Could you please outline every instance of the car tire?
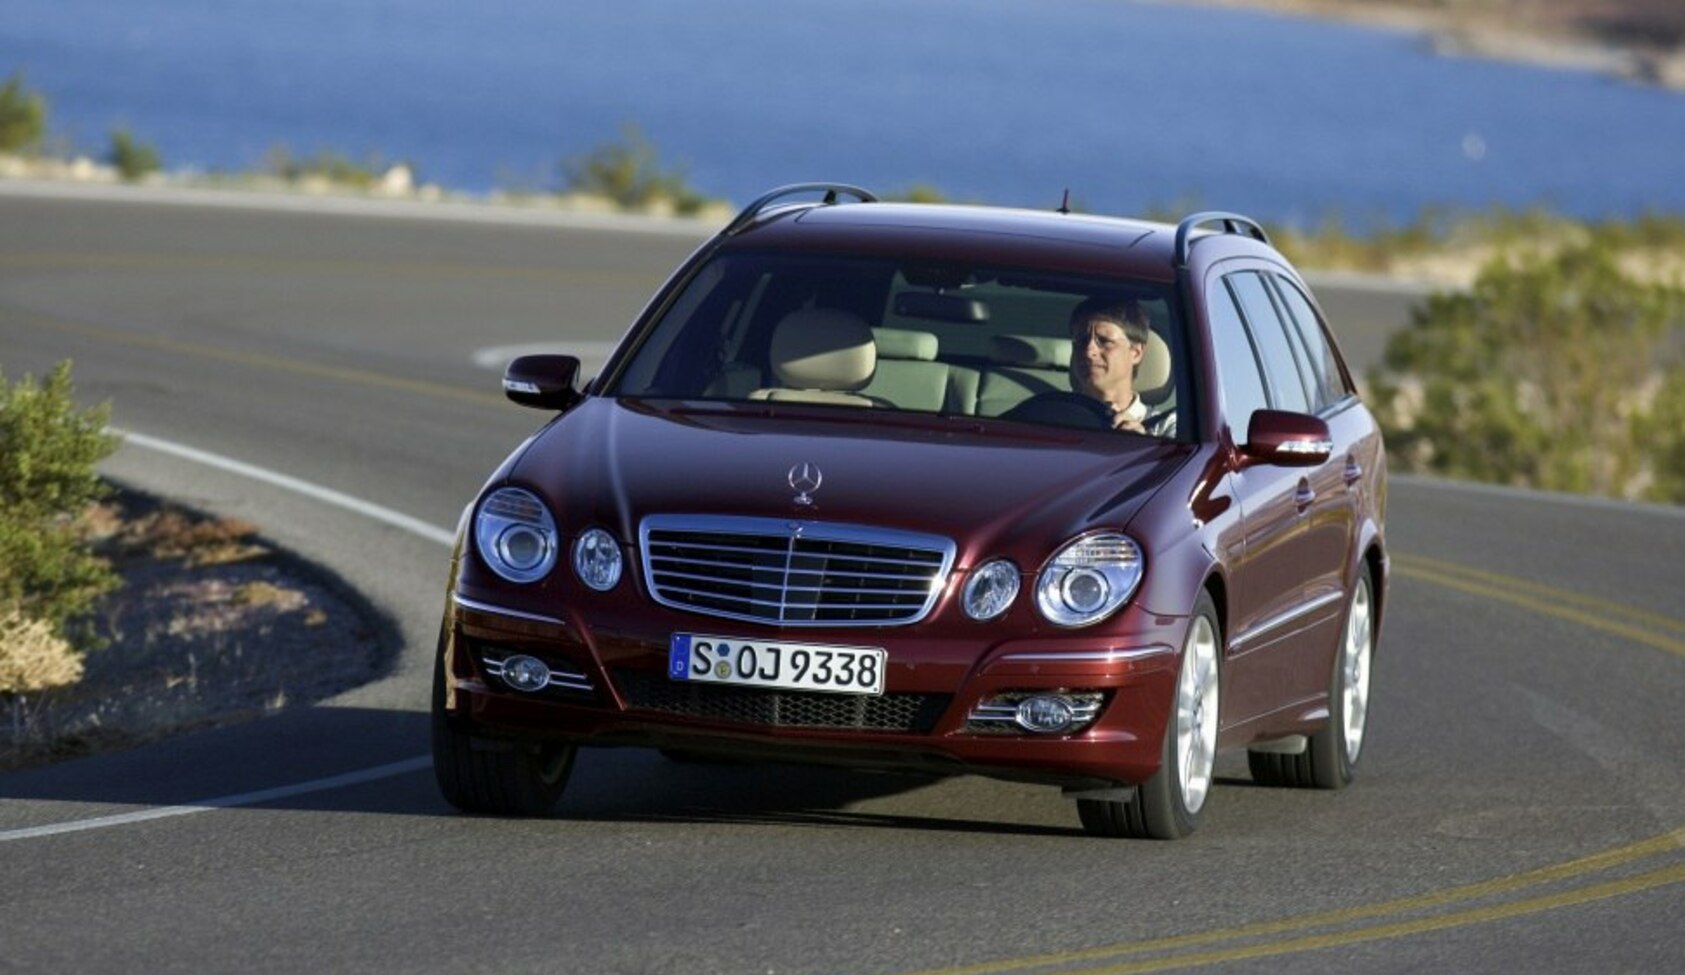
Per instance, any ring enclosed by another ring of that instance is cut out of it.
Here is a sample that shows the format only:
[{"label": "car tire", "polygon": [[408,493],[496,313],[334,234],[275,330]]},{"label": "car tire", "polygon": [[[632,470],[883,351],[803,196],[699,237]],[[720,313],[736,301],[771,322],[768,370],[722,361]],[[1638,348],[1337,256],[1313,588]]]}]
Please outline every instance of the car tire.
[{"label": "car tire", "polygon": [[551,810],[562,795],[572,771],[577,749],[571,745],[492,738],[474,735],[458,718],[445,712],[443,653],[436,658],[432,707],[432,752],[436,781],[446,801],[465,812],[515,816],[542,816]]},{"label": "car tire", "polygon": [[1360,572],[1349,600],[1341,638],[1334,657],[1329,696],[1329,718],[1326,726],[1310,736],[1306,749],[1298,754],[1282,754],[1248,751],[1248,763],[1254,781],[1264,785],[1335,790],[1345,788],[1355,777],[1366,732],[1371,672],[1375,640],[1373,588],[1368,572]]},{"label": "car tire", "polygon": [[1085,830],[1092,835],[1110,837],[1179,839],[1197,830],[1213,783],[1220,698],[1221,629],[1213,602],[1202,590],[1190,620],[1162,746],[1160,770],[1136,788],[1131,800],[1078,799],[1078,813]]}]

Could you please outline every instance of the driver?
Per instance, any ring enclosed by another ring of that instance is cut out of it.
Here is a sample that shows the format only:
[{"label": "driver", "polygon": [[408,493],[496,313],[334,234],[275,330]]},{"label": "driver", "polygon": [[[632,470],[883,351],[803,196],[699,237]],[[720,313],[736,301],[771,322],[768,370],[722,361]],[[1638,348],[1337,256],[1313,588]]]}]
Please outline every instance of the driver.
[{"label": "driver", "polygon": [[1146,405],[1135,390],[1134,381],[1146,351],[1150,328],[1147,315],[1136,300],[1101,296],[1082,301],[1072,312],[1069,322],[1073,345],[1069,369],[1073,391],[1098,400],[1110,409],[1113,428],[1160,436],[1175,436],[1175,411],[1149,418]]}]

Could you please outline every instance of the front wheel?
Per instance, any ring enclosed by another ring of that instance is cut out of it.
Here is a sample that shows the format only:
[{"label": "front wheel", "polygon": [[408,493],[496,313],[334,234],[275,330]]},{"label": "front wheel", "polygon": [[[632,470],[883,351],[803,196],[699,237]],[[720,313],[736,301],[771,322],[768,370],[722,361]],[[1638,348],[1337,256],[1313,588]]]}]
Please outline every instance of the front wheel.
[{"label": "front wheel", "polygon": [[1078,812],[1086,832],[1097,836],[1172,839],[1188,836],[1197,829],[1213,781],[1220,700],[1220,630],[1214,606],[1208,594],[1202,592],[1196,604],[1184,643],[1175,697],[1164,739],[1160,769],[1137,787],[1130,801],[1078,799]]},{"label": "front wheel", "polygon": [[1325,727],[1311,736],[1305,751],[1296,755],[1248,752],[1249,766],[1254,780],[1262,784],[1338,790],[1344,788],[1354,779],[1364,743],[1369,705],[1375,635],[1372,585],[1367,572],[1360,572],[1348,604],[1345,625],[1335,657],[1329,692],[1329,720]]},{"label": "front wheel", "polygon": [[444,708],[445,669],[442,652],[436,661],[432,708],[432,752],[436,779],[442,795],[452,805],[467,812],[520,816],[540,816],[549,812],[559,800],[571,774],[577,749],[571,745],[526,742],[479,737],[466,730]]}]

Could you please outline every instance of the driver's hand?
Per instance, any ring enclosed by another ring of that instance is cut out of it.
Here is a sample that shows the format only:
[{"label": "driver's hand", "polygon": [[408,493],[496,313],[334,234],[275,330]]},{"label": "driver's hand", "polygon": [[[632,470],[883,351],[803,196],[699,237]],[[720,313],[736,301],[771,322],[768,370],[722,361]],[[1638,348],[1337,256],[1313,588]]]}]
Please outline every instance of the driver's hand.
[{"label": "driver's hand", "polygon": [[1108,403],[1111,414],[1112,428],[1116,430],[1125,430],[1144,434],[1146,432],[1142,422],[1128,416],[1126,412]]}]

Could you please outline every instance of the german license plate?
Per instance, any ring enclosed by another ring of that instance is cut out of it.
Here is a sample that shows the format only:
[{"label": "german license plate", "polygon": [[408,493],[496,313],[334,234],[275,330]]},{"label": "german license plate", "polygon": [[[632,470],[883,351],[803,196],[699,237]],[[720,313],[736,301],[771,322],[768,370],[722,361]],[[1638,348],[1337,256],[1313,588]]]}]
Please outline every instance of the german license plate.
[{"label": "german license plate", "polygon": [[851,647],[757,640],[675,632],[670,641],[669,674],[671,680],[812,691],[882,695],[887,652],[880,648]]}]

